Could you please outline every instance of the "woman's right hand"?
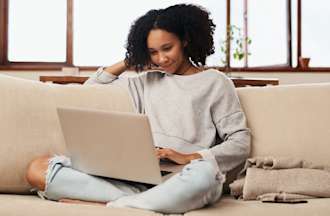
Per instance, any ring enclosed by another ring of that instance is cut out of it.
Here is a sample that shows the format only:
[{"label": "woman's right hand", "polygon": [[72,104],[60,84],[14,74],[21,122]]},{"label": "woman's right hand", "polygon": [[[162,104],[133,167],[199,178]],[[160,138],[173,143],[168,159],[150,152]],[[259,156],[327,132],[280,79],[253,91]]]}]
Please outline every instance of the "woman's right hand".
[{"label": "woman's right hand", "polygon": [[193,153],[187,154],[181,153],[169,148],[157,148],[156,146],[155,151],[156,155],[158,159],[168,159],[178,164],[185,165],[183,164],[187,164],[191,162],[191,160],[202,158],[202,156],[198,153]]}]

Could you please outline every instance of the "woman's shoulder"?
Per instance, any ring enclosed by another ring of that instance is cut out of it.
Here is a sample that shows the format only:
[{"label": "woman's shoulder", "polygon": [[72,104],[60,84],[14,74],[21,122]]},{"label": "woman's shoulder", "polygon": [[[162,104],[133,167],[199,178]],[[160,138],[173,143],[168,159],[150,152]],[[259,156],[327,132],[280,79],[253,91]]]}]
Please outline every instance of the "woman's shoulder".
[{"label": "woman's shoulder", "polygon": [[231,79],[223,72],[218,70],[218,69],[213,68],[209,68],[204,70],[201,72],[205,74],[204,75],[209,77],[215,82],[228,83],[232,83]]},{"label": "woman's shoulder", "polygon": [[137,83],[136,82],[140,83],[144,85],[149,85],[158,81],[164,76],[164,73],[160,71],[153,70],[149,70],[147,71],[143,71],[138,73],[134,72],[136,73],[128,78],[131,82]]},{"label": "woman's shoulder", "polygon": [[226,74],[219,70],[215,68],[206,68],[201,71],[202,72],[206,74],[207,73],[212,75],[216,77],[223,78],[221,79],[225,79],[227,78]]}]

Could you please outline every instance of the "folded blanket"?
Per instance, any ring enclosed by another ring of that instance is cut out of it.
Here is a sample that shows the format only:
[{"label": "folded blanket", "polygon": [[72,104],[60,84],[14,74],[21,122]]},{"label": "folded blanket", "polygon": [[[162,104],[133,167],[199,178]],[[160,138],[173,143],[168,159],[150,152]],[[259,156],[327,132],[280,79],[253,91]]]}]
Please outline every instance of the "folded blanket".
[{"label": "folded blanket", "polygon": [[290,157],[254,157],[256,158],[251,158],[247,159],[245,166],[245,167],[243,171],[250,167],[253,167],[267,169],[281,169],[300,168],[304,168],[317,169],[328,170],[329,168],[330,167],[320,165],[316,165],[310,162],[308,162],[304,160],[299,159]]},{"label": "folded blanket", "polygon": [[292,158],[281,158],[267,157],[263,158],[257,157],[259,158],[251,158],[247,160],[245,167],[241,173],[239,179],[230,184],[231,194],[236,197],[242,198],[245,200],[253,200],[257,199],[271,201],[282,200],[303,199],[319,197],[330,197],[330,175],[329,168],[324,166],[316,166],[311,163],[305,161]]}]

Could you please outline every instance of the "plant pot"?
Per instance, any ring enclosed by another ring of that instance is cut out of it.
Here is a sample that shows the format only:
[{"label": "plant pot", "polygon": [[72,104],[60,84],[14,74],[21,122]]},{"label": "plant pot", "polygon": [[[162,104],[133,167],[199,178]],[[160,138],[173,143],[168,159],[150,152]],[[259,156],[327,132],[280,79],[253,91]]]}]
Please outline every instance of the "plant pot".
[{"label": "plant pot", "polygon": [[310,58],[303,57],[299,57],[299,67],[303,69],[305,69],[309,68],[309,66]]}]

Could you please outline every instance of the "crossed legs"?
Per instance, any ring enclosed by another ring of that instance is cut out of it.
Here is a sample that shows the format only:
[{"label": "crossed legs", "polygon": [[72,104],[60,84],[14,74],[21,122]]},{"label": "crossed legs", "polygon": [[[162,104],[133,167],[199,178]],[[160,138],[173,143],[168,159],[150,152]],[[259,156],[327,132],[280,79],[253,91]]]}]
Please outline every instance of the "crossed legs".
[{"label": "crossed legs", "polygon": [[43,156],[32,161],[27,169],[26,178],[31,185],[39,190],[44,192],[46,198],[52,200],[75,199],[96,202],[109,202],[108,207],[131,207],[151,210],[164,213],[183,213],[190,210],[196,209],[215,202],[220,198],[222,191],[222,184],[224,181],[224,176],[219,173],[209,161],[201,160],[196,160],[185,166],[182,172],[174,176],[165,182],[150,189],[144,188],[139,184],[131,184],[113,179],[107,180],[80,172],[64,165],[66,161],[63,162],[57,157],[52,158],[48,156]]}]

